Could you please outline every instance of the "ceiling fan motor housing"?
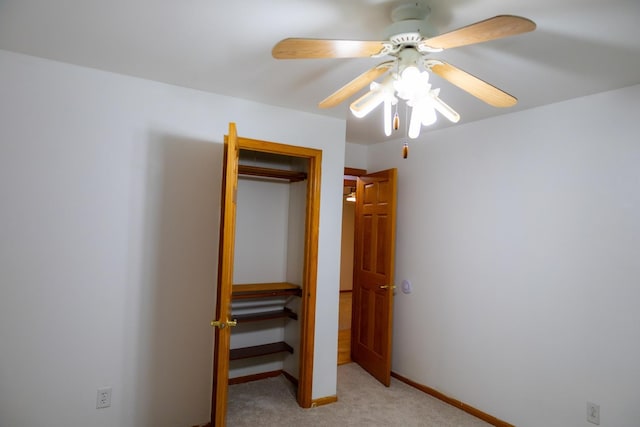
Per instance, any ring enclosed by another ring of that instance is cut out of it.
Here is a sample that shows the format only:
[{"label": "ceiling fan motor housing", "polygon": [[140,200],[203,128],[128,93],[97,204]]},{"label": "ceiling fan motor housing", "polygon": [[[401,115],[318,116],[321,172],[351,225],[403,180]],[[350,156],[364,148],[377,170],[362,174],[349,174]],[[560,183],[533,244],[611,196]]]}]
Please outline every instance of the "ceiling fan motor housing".
[{"label": "ceiling fan motor housing", "polygon": [[392,42],[397,45],[411,44],[415,45],[423,39],[437,35],[433,28],[426,20],[430,12],[429,7],[418,3],[408,3],[410,4],[401,5],[393,9],[391,15],[393,23],[386,28],[384,36]]},{"label": "ceiling fan motor housing", "polygon": [[409,67],[415,67],[419,69],[419,62],[422,58],[422,55],[415,49],[411,48],[407,48],[400,51],[398,55],[398,74],[402,74],[405,69]]}]

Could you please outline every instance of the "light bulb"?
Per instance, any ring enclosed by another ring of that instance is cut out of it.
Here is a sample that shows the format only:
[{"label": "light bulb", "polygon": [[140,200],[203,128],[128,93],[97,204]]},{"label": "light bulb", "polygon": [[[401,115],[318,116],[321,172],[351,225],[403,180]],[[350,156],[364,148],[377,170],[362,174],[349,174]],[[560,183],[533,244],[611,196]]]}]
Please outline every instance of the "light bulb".
[{"label": "light bulb", "polygon": [[384,131],[386,136],[390,136],[392,133],[392,119],[391,104],[391,100],[389,99],[385,99],[384,102]]},{"label": "light bulb", "polygon": [[406,84],[411,85],[418,84],[420,79],[420,72],[417,66],[412,65],[406,67],[401,74],[401,78]]},{"label": "light bulb", "polygon": [[350,105],[350,109],[355,116],[359,118],[364,117],[384,101],[389,101],[393,104],[397,103],[397,98],[395,98],[393,84],[394,78],[389,74],[382,83],[372,82],[370,85],[370,91],[359,98]]},{"label": "light bulb", "polygon": [[419,104],[412,106],[411,116],[410,120],[408,132],[408,137],[412,139],[416,139],[419,135],[420,131],[422,115],[421,109]]},{"label": "light bulb", "polygon": [[399,122],[399,116],[397,112],[397,110],[394,115],[393,122],[393,130],[396,130],[396,132],[399,128],[400,123]]},{"label": "light bulb", "polygon": [[443,101],[435,93],[435,96],[433,92],[431,97],[433,106],[444,116],[452,122],[457,123],[460,119],[460,115],[447,104]]},{"label": "light bulb", "polygon": [[431,104],[424,100],[420,103],[422,112],[421,117],[421,124],[425,126],[431,125],[435,123],[437,119],[435,110]]},{"label": "light bulb", "polygon": [[364,117],[368,114],[380,104],[385,100],[385,94],[381,91],[369,91],[355,101],[350,105],[350,109],[354,116],[360,118]]},{"label": "light bulb", "polygon": [[424,89],[424,86],[420,72],[416,66],[412,65],[405,68],[400,75],[400,77],[395,81],[394,86],[397,92],[397,96],[403,99],[407,100],[415,98],[417,92]]}]

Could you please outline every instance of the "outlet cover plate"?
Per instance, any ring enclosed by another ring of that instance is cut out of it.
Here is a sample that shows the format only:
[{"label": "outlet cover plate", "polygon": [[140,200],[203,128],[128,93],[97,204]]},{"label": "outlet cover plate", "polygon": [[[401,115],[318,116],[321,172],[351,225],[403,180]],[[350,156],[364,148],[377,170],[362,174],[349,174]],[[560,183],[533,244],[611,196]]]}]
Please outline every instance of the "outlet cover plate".
[{"label": "outlet cover plate", "polygon": [[97,394],[96,409],[106,408],[111,406],[111,399],[112,387],[104,387],[98,389]]},{"label": "outlet cover plate", "polygon": [[591,402],[587,402],[587,421],[596,425],[600,425],[600,409],[599,405],[596,404]]}]

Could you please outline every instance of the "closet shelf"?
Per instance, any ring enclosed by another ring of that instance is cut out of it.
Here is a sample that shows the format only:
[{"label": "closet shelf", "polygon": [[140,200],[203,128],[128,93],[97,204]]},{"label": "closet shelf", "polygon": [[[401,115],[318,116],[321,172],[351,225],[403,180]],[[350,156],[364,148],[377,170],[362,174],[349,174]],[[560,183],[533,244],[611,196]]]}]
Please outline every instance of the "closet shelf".
[{"label": "closet shelf", "polygon": [[229,360],[237,360],[282,352],[286,352],[293,353],[293,348],[288,344],[284,342],[273,343],[255,346],[239,348],[230,350]]},{"label": "closet shelf", "polygon": [[276,319],[289,318],[297,320],[298,316],[297,314],[287,307],[284,307],[283,309],[275,311],[260,312],[248,314],[240,315],[233,315],[234,319],[238,321],[241,324],[249,322],[253,322],[260,321]]},{"label": "closet shelf", "polygon": [[307,180],[307,172],[286,170],[258,167],[246,165],[238,165],[238,175],[253,176],[286,180],[290,182],[295,182]]},{"label": "closet shelf", "polygon": [[236,284],[232,286],[232,300],[255,298],[266,298],[278,296],[301,296],[302,292],[300,286],[294,284],[283,282],[277,283],[267,283],[245,284]]}]

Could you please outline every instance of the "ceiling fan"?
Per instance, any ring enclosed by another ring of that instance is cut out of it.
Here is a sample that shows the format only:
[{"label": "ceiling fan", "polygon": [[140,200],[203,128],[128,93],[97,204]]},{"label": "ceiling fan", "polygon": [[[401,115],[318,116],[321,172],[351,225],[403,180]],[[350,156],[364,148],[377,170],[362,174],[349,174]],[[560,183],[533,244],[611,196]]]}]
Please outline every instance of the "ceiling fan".
[{"label": "ceiling fan", "polygon": [[[381,63],[363,73],[318,103],[320,108],[328,108],[336,106],[368,85],[370,90],[351,104],[350,108],[355,117],[364,117],[380,104],[384,104],[384,131],[389,137],[392,128],[397,129],[398,125],[397,107],[398,98],[404,99],[412,109],[408,134],[409,138],[417,138],[421,125],[429,125],[436,121],[436,110],[454,123],[461,117],[438,97],[440,89],[432,89],[428,81],[430,71],[493,107],[510,107],[518,103],[515,97],[488,83],[442,60],[432,59],[430,55],[447,49],[474,44],[532,31],[537,25],[527,18],[511,15],[500,15],[436,36],[426,19],[431,9],[425,5],[415,2],[394,7],[391,15],[393,23],[385,30],[389,40],[381,41],[334,40],[329,39],[287,38],[277,43],[272,50],[273,58],[280,59],[344,58],[393,56],[393,59]],[[388,74],[380,84],[374,81],[384,74]],[[396,114],[392,119],[391,110],[396,104]]]}]

